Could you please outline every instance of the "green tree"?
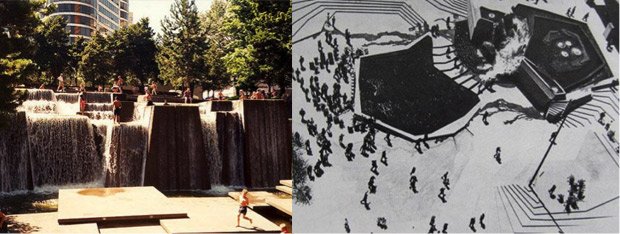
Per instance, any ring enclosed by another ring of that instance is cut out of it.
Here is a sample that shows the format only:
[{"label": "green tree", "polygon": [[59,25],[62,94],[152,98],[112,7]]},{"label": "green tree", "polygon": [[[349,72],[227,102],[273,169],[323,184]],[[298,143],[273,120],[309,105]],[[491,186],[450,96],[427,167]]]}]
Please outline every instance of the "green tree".
[{"label": "green tree", "polygon": [[204,29],[201,27],[197,9],[194,1],[186,0],[175,0],[170,10],[172,15],[166,16],[162,22],[162,31],[161,42],[157,59],[160,70],[160,76],[164,82],[169,83],[176,87],[183,86],[189,86],[202,83],[207,79],[208,66],[204,55],[208,48],[208,41]]},{"label": "green tree", "polygon": [[114,74],[113,59],[109,43],[103,35],[96,33],[87,44],[82,54],[81,60],[79,63],[79,73],[84,76],[87,85],[105,85],[111,83]]},{"label": "green tree", "polygon": [[82,76],[79,73],[79,65],[82,58],[82,54],[85,49],[87,42],[82,36],[75,38],[73,43],[70,44],[69,51],[69,58],[68,65],[65,70],[68,77],[75,77],[74,84],[78,84],[84,81]]},{"label": "green tree", "polygon": [[40,24],[40,17],[48,14],[50,9],[44,7],[45,0],[31,1],[4,1],[0,2],[0,125],[6,124],[6,119],[7,113],[15,112],[16,107],[20,104],[24,97],[23,93],[16,92],[14,88],[15,85],[24,81],[27,76],[32,75],[35,66],[32,60],[32,56],[35,50],[34,35],[36,27]]},{"label": "green tree", "polygon": [[150,27],[148,18],[142,18],[135,24],[124,27],[114,32],[107,40],[112,58],[115,58],[111,62],[114,68],[115,74],[125,76],[127,82],[134,85],[144,84],[148,83],[149,78],[156,78],[159,73],[158,66],[156,60],[157,48],[153,38],[154,32]]},{"label": "green tree", "polygon": [[210,9],[205,13],[201,15],[201,23],[209,40],[209,48],[206,52],[205,57],[207,64],[209,64],[206,80],[202,82],[203,89],[212,90],[221,89],[227,86],[231,83],[231,79],[226,69],[223,58],[226,54],[230,38],[223,29],[224,18],[226,13],[228,4],[223,0],[214,0],[211,4]]},{"label": "green tree", "polygon": [[270,0],[259,1],[255,0],[231,0],[228,12],[225,19],[224,28],[233,41],[229,44],[228,52],[224,59],[227,71],[235,76],[239,86],[251,86],[259,82],[264,82],[270,86],[276,84],[282,87],[290,87],[292,75],[291,58],[291,18],[292,10],[290,1]]},{"label": "green tree", "polygon": [[35,77],[32,81],[34,83],[40,82],[49,83],[61,74],[66,68],[70,61],[70,55],[69,34],[65,31],[66,23],[63,17],[57,16],[52,16],[44,19],[43,23],[38,26],[35,38],[37,49],[34,57],[34,61],[37,65],[39,69],[39,75]]}]

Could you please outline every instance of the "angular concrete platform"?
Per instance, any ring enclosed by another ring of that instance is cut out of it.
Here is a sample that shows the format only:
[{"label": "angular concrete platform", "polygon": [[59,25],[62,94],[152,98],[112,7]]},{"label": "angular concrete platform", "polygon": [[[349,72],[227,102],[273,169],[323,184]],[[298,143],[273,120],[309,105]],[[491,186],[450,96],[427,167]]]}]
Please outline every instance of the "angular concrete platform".
[{"label": "angular concrete platform", "polygon": [[276,186],[276,189],[282,192],[292,195],[292,188],[287,186],[282,186],[278,185],[280,186]]},{"label": "angular concrete platform", "polygon": [[292,216],[292,199],[290,198],[266,198],[266,203],[275,208],[287,214]]},{"label": "angular concrete platform", "polygon": [[99,188],[77,189],[63,189],[59,190],[58,213],[58,224],[65,224],[88,223],[110,221],[147,220],[167,219],[174,218],[183,218],[187,217],[187,213],[181,208],[173,203],[154,187],[122,187],[120,188]]},{"label": "angular concrete platform", "polygon": [[292,180],[280,180],[280,182],[279,180],[280,184],[284,185],[288,187],[292,188],[293,186]]},{"label": "angular concrete platform", "polygon": [[260,232],[279,232],[279,226],[256,213],[249,208],[246,216],[254,220],[251,225],[247,220],[241,220],[240,227],[236,227],[236,222],[239,206],[238,202],[230,198],[224,197],[218,198],[170,198],[170,200],[175,201],[175,206],[187,211],[189,218],[183,219],[169,219],[160,221],[161,226],[169,233],[217,233]]}]

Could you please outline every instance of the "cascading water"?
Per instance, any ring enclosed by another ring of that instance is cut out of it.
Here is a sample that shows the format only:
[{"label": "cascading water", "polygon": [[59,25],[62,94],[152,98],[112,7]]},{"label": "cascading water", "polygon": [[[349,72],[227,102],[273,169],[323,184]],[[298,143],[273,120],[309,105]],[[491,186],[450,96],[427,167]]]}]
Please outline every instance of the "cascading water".
[{"label": "cascading water", "polygon": [[106,176],[106,187],[125,186],[142,186],[144,182],[144,166],[146,161],[146,157],[148,141],[148,128],[140,123],[131,123],[120,125],[112,125],[111,140],[109,150],[109,159]]},{"label": "cascading water", "polygon": [[208,112],[201,116],[205,153],[210,166],[209,168],[211,181],[213,185],[223,185],[240,186],[244,184],[243,165],[243,151],[242,142],[243,140],[239,114],[235,112]]},{"label": "cascading water", "polygon": [[102,178],[104,160],[102,156],[97,154],[97,149],[95,143],[95,130],[87,117],[81,116],[76,116],[32,115],[28,117],[28,136],[30,160],[32,171],[33,184],[36,186],[49,185],[57,185],[92,182]]},{"label": "cascading water", "polygon": [[28,147],[26,124],[26,116],[24,112],[9,115],[9,124],[0,130],[0,192],[6,192],[20,190],[25,190],[30,188],[28,181],[29,176]]}]

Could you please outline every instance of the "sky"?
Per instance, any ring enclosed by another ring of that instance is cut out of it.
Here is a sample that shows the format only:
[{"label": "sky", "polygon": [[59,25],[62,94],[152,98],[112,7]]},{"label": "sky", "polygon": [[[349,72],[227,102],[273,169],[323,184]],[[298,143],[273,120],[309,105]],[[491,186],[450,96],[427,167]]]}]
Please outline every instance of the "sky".
[{"label": "sky", "polygon": [[[136,23],[140,19],[144,17],[148,17],[150,21],[150,25],[153,29],[155,33],[161,33],[161,22],[164,18],[166,16],[170,14],[170,8],[174,1],[175,0],[129,0],[129,11],[133,13],[133,22]],[[208,10],[211,4],[212,0],[195,0],[195,2],[199,12],[203,12]]]}]

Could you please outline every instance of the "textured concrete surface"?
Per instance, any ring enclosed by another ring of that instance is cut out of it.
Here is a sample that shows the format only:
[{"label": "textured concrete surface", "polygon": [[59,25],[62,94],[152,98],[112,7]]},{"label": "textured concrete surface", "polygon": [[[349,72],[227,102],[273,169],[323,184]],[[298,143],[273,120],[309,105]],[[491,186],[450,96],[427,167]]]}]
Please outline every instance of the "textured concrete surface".
[{"label": "textured concrete surface", "polygon": [[46,233],[99,233],[99,231],[96,223],[75,224],[69,225],[58,225],[57,218],[58,213],[54,212],[52,213],[21,214],[9,216],[9,228],[12,232],[27,233],[37,232]]},{"label": "textured concrete surface", "polygon": [[293,185],[292,180],[280,180],[280,184],[284,185],[288,187],[292,188]]},{"label": "textured concrete surface", "polygon": [[59,190],[58,212],[58,223],[62,224],[83,223],[109,221],[146,220],[169,218],[182,218],[187,216],[186,212],[168,199],[153,187],[125,187],[123,188],[101,188],[79,189],[63,189]]},{"label": "textured concrete surface", "polygon": [[291,153],[291,130],[288,123],[288,115],[285,101],[279,100],[243,100],[238,103],[238,110],[242,115],[244,134],[244,164],[245,184],[249,187],[273,187],[282,179],[290,179],[292,158]]},{"label": "textured concrete surface", "polygon": [[240,220],[240,227],[236,227],[236,223],[239,206],[237,202],[229,198],[169,198],[175,201],[176,206],[188,211],[189,219],[169,219],[160,221],[161,226],[169,233],[200,233],[213,232],[217,233],[232,232],[236,233],[241,232],[277,232],[280,230],[278,226],[250,209],[249,208],[246,216],[253,220],[252,225],[246,220]]},{"label": "textured concrete surface", "polygon": [[205,159],[204,148],[198,143],[203,142],[202,125],[197,106],[154,106],[150,115],[150,128],[145,174],[145,181],[144,185],[150,185],[162,190],[206,189],[210,189],[210,182],[207,171],[208,163]]},{"label": "textured concrete surface", "polygon": [[292,199],[290,198],[269,198],[265,199],[266,203],[275,208],[287,214],[292,216],[293,211],[292,210]]}]

